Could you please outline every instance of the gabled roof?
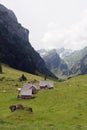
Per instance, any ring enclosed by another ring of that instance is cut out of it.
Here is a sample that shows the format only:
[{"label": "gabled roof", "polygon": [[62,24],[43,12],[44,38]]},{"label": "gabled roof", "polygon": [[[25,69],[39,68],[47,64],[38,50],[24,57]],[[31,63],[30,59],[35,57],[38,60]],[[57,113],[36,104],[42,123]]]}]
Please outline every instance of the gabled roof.
[{"label": "gabled roof", "polygon": [[30,89],[34,88],[38,90],[40,89],[40,86],[38,84],[26,83],[24,84],[22,89]]},{"label": "gabled roof", "polygon": [[30,89],[32,86],[32,84],[30,83],[26,83],[24,84],[22,89]]},{"label": "gabled roof", "polygon": [[21,90],[20,95],[32,96],[32,89],[27,89],[29,90],[24,89],[26,90],[22,89]]},{"label": "gabled roof", "polygon": [[54,86],[53,82],[49,81],[40,81],[39,84],[39,86],[47,86],[49,88],[53,88]]},{"label": "gabled roof", "polygon": [[37,90],[40,89],[39,85],[38,84],[26,83],[23,85],[23,87],[20,92],[20,95],[31,96],[32,96],[32,94],[33,88]]},{"label": "gabled roof", "polygon": [[31,86],[38,90],[40,89],[40,88],[39,84],[34,84]]}]

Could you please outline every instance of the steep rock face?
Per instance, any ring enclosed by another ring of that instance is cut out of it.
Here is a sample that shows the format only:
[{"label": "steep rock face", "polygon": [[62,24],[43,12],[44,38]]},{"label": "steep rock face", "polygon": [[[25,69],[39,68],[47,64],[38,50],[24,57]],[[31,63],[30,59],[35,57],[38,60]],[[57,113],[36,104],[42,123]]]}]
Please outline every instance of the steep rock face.
[{"label": "steep rock face", "polygon": [[71,75],[76,75],[83,74],[87,74],[87,47],[86,47],[82,49],[74,52],[68,57],[66,57],[68,58],[64,60],[67,60],[68,65],[70,69],[70,71],[69,71]]},{"label": "steep rock face", "polygon": [[87,74],[87,54],[81,59],[80,64],[80,68],[81,74]]},{"label": "steep rock face", "polygon": [[15,68],[21,70],[31,73],[36,74],[34,73],[38,73],[37,72],[42,74],[51,76],[52,77],[56,78],[46,67],[44,62],[40,56],[34,49],[29,42],[28,36],[29,32],[28,30],[21,26],[22,25],[17,22],[17,19],[15,15],[12,11],[7,9],[7,8],[2,5],[0,5],[0,61],[4,63],[9,65],[10,66]]},{"label": "steep rock face", "polygon": [[55,49],[50,51],[43,57],[43,58],[46,64],[47,68],[55,74],[58,75],[68,75],[68,68],[66,63],[60,58]]},{"label": "steep rock face", "polygon": [[22,25],[18,23],[17,20],[17,19],[14,13],[10,10],[9,10],[3,6],[1,4],[0,7],[0,25],[1,23],[4,27],[5,28],[9,31],[9,33],[13,34],[10,36],[16,35],[23,40],[27,42],[28,42],[28,35],[29,31],[21,26]]},{"label": "steep rock face", "polygon": [[59,67],[60,61],[61,61],[60,58],[56,52],[56,50],[52,50],[48,52],[43,58],[47,66],[47,68],[49,68],[51,70],[55,68]]}]

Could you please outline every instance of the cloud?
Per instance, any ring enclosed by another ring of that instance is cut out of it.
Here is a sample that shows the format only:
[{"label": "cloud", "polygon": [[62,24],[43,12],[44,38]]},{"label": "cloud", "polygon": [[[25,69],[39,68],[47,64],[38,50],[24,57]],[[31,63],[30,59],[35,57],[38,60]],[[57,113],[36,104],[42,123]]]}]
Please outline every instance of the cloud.
[{"label": "cloud", "polygon": [[80,49],[86,46],[87,46],[87,9],[83,14],[80,21],[78,23],[74,24],[67,28],[60,28],[62,27],[57,24],[53,22],[50,22],[48,25],[48,30],[44,35],[42,39],[41,38],[40,43],[43,43],[40,45],[44,48],[50,49],[55,48],[59,48],[64,47],[70,49],[68,48],[73,49],[75,50]]}]

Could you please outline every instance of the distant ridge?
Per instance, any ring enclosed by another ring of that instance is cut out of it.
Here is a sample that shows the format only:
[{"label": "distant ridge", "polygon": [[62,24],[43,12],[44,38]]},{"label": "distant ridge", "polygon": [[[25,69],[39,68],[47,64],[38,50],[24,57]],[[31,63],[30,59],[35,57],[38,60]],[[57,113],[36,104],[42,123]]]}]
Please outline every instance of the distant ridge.
[{"label": "distant ridge", "polygon": [[73,51],[69,49],[62,48],[58,49],[57,48],[49,51],[42,49],[38,51],[44,60],[48,69],[55,74],[63,76],[65,75],[67,77],[72,77],[72,76],[87,74],[87,47],[84,48],[80,50]]}]

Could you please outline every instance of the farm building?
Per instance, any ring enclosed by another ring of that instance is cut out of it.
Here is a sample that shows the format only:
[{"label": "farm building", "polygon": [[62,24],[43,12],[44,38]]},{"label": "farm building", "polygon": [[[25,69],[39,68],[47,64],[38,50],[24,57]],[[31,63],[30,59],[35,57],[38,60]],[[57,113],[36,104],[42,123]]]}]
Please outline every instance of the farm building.
[{"label": "farm building", "polygon": [[50,89],[54,88],[54,86],[53,82],[49,81],[39,81],[39,85],[42,90],[43,88],[46,89]]},{"label": "farm building", "polygon": [[24,99],[32,98],[32,89],[21,89],[20,96],[23,100]]},{"label": "farm building", "polygon": [[50,89],[54,88],[54,86],[53,82],[49,81],[44,81],[46,80],[42,81],[39,81],[39,84],[27,83],[25,83],[21,89],[19,87],[18,90],[19,94],[18,95],[18,99],[29,99],[33,97],[33,95],[37,93],[39,91],[37,90],[44,89]]},{"label": "farm building", "polygon": [[36,87],[36,90],[40,90],[40,88],[39,84],[34,84],[32,85],[35,89]]},{"label": "farm building", "polygon": [[25,83],[21,89],[19,94],[19,98],[25,99],[32,98],[33,94],[36,94],[38,90],[38,89],[37,85],[29,83]]},{"label": "farm building", "polygon": [[23,89],[28,89],[33,88],[37,90],[41,89],[40,88],[38,84],[29,83],[25,83],[23,86]]}]

